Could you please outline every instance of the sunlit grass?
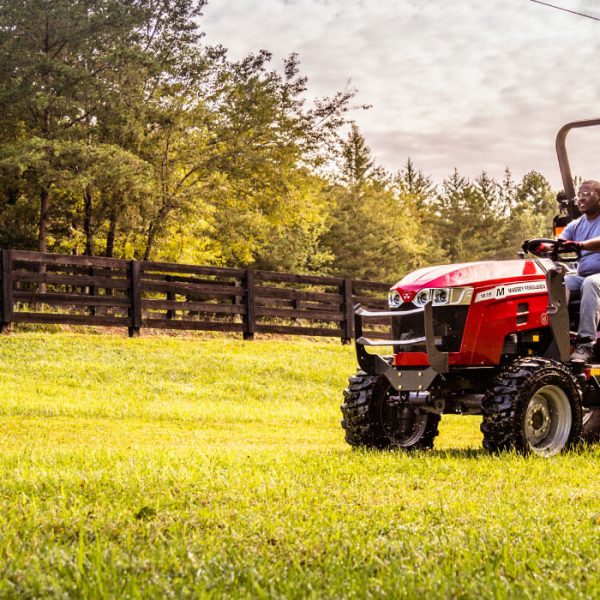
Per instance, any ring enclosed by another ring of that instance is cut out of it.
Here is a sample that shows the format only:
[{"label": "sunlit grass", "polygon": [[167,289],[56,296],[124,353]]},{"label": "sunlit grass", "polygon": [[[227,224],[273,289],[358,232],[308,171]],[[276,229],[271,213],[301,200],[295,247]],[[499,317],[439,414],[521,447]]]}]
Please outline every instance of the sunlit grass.
[{"label": "sunlit grass", "polygon": [[434,452],[414,454],[354,452],[343,442],[339,406],[347,375],[356,368],[352,349],[333,342],[211,340],[24,333],[0,337],[0,592],[3,597],[333,597],[580,598],[600,595],[600,450],[591,448],[547,460],[513,455],[489,456],[480,450],[479,420],[474,417],[444,417]]}]

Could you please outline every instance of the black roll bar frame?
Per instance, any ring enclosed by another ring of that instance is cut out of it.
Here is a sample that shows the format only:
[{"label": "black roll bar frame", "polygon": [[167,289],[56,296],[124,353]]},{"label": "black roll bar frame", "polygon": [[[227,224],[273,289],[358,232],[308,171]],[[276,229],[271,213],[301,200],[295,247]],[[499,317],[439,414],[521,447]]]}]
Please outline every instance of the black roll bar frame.
[{"label": "black roll bar frame", "polygon": [[562,126],[557,135],[556,140],[556,149],[561,176],[565,193],[567,197],[566,204],[566,210],[570,220],[574,219],[580,216],[575,200],[575,190],[571,168],[566,147],[566,139],[567,135],[572,129],[596,126],[600,125],[600,118],[591,119],[571,122]]}]

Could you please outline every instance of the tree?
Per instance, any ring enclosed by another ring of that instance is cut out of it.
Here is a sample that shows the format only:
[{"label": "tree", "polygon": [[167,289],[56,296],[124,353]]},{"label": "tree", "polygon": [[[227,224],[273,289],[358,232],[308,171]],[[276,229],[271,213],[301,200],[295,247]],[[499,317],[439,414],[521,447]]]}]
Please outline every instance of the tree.
[{"label": "tree", "polygon": [[[0,5],[0,71],[5,74],[0,83],[0,109],[4,116],[0,129],[0,141],[5,147],[5,153],[17,157],[23,138],[45,149],[49,168],[53,163],[53,150],[60,145],[71,154],[77,150],[85,150],[80,141],[93,142],[100,130],[99,124],[112,105],[123,106],[122,98],[141,98],[140,86],[170,77],[169,67],[178,64],[178,50],[198,41],[198,28],[194,21],[205,2],[189,0],[133,0],[127,3],[116,0],[24,0]],[[34,191],[39,207],[38,250],[47,250],[50,205],[53,189],[62,174],[48,170],[44,178],[39,179],[38,189]],[[130,115],[141,109],[140,102],[129,110]],[[83,204],[91,211],[89,195]],[[137,85],[137,96],[130,92]],[[27,148],[22,160],[27,161]]]},{"label": "tree", "polygon": [[[325,160],[335,158],[337,129],[342,122],[353,91],[318,100],[310,108],[305,106],[306,79],[300,75],[297,57],[291,54],[284,63],[283,74],[270,68],[271,54],[263,51],[236,62],[229,61],[225,53],[213,49],[210,55],[210,69],[201,74],[199,82],[177,93],[182,103],[166,114],[166,120],[158,124],[149,138],[147,160],[154,165],[162,193],[149,224],[145,256],[149,257],[155,247],[160,253],[165,246],[166,234],[182,216],[196,212],[202,216],[199,235],[208,235],[212,239],[193,243],[205,255],[210,246],[214,261],[231,265],[254,263],[273,266],[275,248],[285,252],[281,264],[308,264],[301,254],[291,261],[290,251],[305,242],[314,245],[320,233],[323,185],[315,173]],[[317,251],[315,264],[324,264],[323,259]],[[303,223],[301,213],[308,215]]]},{"label": "tree", "polygon": [[343,162],[341,172],[342,179],[349,187],[359,187],[369,179],[375,176],[374,169],[374,162],[371,156],[371,152],[359,130],[356,124],[352,123],[350,132],[346,142],[343,146],[342,151],[342,158]]},{"label": "tree", "polygon": [[432,223],[434,235],[445,252],[449,261],[453,263],[493,258],[497,258],[503,251],[501,205],[498,193],[498,186],[484,171],[473,183],[463,176],[455,169],[452,175],[444,180],[441,190],[437,194],[434,202]]},{"label": "tree", "polygon": [[152,258],[234,266],[252,264],[260,268],[309,271],[388,279],[429,263],[514,255],[517,238],[537,236],[548,226],[554,206],[548,184],[540,174],[530,173],[516,186],[508,169],[500,185],[483,172],[473,183],[456,172],[438,187],[410,161],[394,176],[378,166],[355,123],[344,138],[353,89],[308,102],[306,77],[301,74],[298,56],[290,54],[280,70],[271,66],[272,54],[263,50],[232,62],[225,48],[202,46],[198,19],[206,0],[21,0],[0,5],[0,222],[0,245],[70,252]]},{"label": "tree", "polygon": [[410,226],[417,226],[411,246],[413,253],[412,259],[408,262],[407,267],[418,268],[433,264],[445,262],[447,258],[446,251],[437,241],[435,203],[437,189],[430,177],[425,175],[422,171],[416,168],[412,160],[408,158],[405,166],[393,176],[393,185],[399,209],[408,219]]},{"label": "tree", "polygon": [[334,257],[331,271],[337,275],[369,279],[394,280],[412,269],[422,265],[427,252],[428,238],[422,235],[423,221],[414,197],[403,188],[394,184],[394,179],[382,169],[375,166],[370,151],[358,129],[354,126],[348,137],[342,154],[344,161],[339,182],[332,186],[330,194],[334,202],[331,212],[328,230],[323,236],[323,245]]},{"label": "tree", "polygon": [[[117,234],[120,229],[124,235],[135,232],[136,228],[141,227],[144,213],[151,202],[152,186],[152,173],[150,165],[135,155],[116,145],[104,144],[97,144],[88,150],[87,163],[80,168],[79,183],[83,192],[83,228],[85,236],[85,254],[91,255],[100,253],[110,257],[114,256]],[[97,235],[103,239],[103,243],[98,242]]]},{"label": "tree", "polygon": [[517,186],[514,180],[510,169],[506,166],[502,181],[498,187],[498,199],[500,206],[500,213],[503,218],[508,218],[514,208],[517,198]]},{"label": "tree", "polygon": [[435,186],[430,177],[426,176],[421,170],[415,168],[414,164],[409,156],[405,165],[401,170],[397,172],[394,178],[394,183],[400,195],[406,198],[410,197],[415,203],[416,209],[425,213],[428,211],[428,207],[435,192]]},{"label": "tree", "polygon": [[515,256],[525,239],[554,237],[552,231],[552,220],[557,210],[555,197],[547,180],[539,172],[531,171],[525,175],[516,187],[514,201],[507,222],[506,249],[510,249],[511,256]]},{"label": "tree", "polygon": [[[31,145],[18,144],[24,136],[40,151],[45,153],[48,166],[44,177],[39,177],[36,193],[39,203],[38,249],[46,252],[50,191],[60,174],[50,172],[56,150],[61,143],[67,145],[77,139],[77,127],[90,116],[88,107],[90,97],[97,97],[96,76],[109,59],[110,47],[99,42],[117,25],[111,18],[117,8],[108,3],[77,2],[32,0],[20,3],[4,3],[0,8],[0,68],[5,75],[0,92],[0,109],[5,116],[1,138],[6,143],[11,154],[24,150],[23,161],[27,161]],[[91,39],[97,52],[93,65],[85,63],[85,58],[91,60]],[[81,147],[74,144],[73,150]]]}]

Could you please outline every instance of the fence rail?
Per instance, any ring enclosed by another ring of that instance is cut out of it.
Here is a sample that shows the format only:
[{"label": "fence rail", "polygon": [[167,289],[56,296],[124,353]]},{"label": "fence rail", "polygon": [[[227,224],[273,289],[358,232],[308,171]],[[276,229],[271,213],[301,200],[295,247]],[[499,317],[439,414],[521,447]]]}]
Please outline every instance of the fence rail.
[{"label": "fence rail", "polygon": [[168,263],[40,253],[2,249],[0,276],[0,330],[4,331],[14,323],[60,324],[126,327],[130,336],[138,335],[142,327],[168,329],[240,332],[246,340],[263,333],[338,337],[346,343],[353,338],[353,307],[357,302],[373,309],[385,308],[389,284],[344,278],[302,275],[246,269],[207,267]]}]

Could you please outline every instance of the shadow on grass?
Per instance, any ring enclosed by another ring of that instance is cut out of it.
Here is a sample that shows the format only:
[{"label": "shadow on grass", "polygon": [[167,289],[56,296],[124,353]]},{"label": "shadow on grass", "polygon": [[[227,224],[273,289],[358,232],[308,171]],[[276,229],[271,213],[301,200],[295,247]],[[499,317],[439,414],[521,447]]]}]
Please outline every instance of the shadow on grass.
[{"label": "shadow on grass", "polygon": [[504,460],[508,458],[523,460],[546,460],[561,457],[592,457],[597,458],[600,454],[600,443],[593,444],[582,442],[570,448],[550,457],[539,456],[532,452],[523,454],[513,449],[507,451],[489,452],[482,447],[476,448],[449,448],[425,450],[407,451],[398,448],[376,449],[354,448],[352,452],[367,454],[374,454],[412,458],[416,460],[429,458],[442,459],[453,459],[474,460],[487,459]]},{"label": "shadow on grass", "polygon": [[481,448],[450,448],[426,450],[420,450],[408,451],[398,448],[374,449],[376,448],[359,448],[351,448],[352,453],[369,455],[370,454],[405,457],[417,459],[424,458],[442,458],[479,459],[483,457],[502,456],[497,454],[492,454]]},{"label": "shadow on grass", "polygon": [[500,459],[509,457],[527,460],[532,459],[544,460],[561,457],[597,456],[600,452],[600,444],[582,441],[575,444],[569,448],[549,457],[538,455],[534,452],[522,453],[514,449],[495,452],[489,452],[482,447],[478,448],[452,448],[436,449],[429,451],[423,451],[422,454],[427,453],[434,456],[440,457],[469,459],[490,458]]},{"label": "shadow on grass", "polygon": [[445,448],[443,449],[436,449],[429,451],[424,451],[420,454],[426,454],[437,457],[446,458],[473,459],[479,459],[483,457],[495,456],[482,448]]}]

